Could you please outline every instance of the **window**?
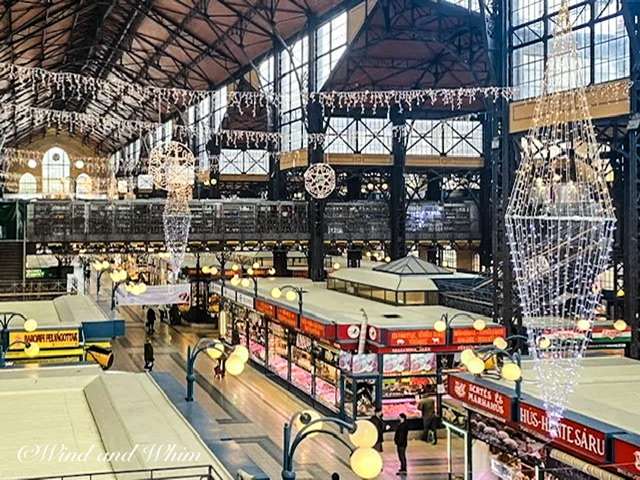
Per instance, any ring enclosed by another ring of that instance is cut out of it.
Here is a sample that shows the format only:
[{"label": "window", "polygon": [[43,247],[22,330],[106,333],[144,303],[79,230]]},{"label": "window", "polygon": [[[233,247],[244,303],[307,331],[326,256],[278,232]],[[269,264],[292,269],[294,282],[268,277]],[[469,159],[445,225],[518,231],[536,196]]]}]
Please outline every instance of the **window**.
[{"label": "window", "polygon": [[29,173],[25,173],[20,177],[19,182],[19,194],[31,195],[37,193],[37,182],[36,178],[33,174]]},{"label": "window", "polygon": [[81,173],[76,179],[76,195],[86,195],[92,193],[92,180],[90,176],[85,173]]},{"label": "window", "polygon": [[446,268],[457,269],[457,252],[450,247],[446,247],[441,250],[441,266]]},{"label": "window", "polygon": [[481,270],[481,266],[480,257],[479,253],[474,253],[472,259],[472,271],[475,272],[480,272]]},{"label": "window", "polygon": [[42,189],[43,193],[68,193],[70,173],[70,161],[66,152],[62,149],[58,147],[53,147],[45,153],[42,163]]},{"label": "window", "polygon": [[630,74],[629,67],[630,56],[628,38],[624,23],[623,17],[619,15],[595,24],[594,55],[595,53],[595,79],[596,83],[627,77]]},{"label": "window", "polygon": [[222,149],[220,156],[220,174],[253,174],[264,175],[268,173],[269,163],[269,152],[265,150],[245,150],[247,151],[228,149]]},{"label": "window", "polygon": [[308,86],[306,80],[308,68],[308,37],[305,36],[297,41],[288,49],[283,50],[280,54],[281,78],[280,77],[281,99],[281,132],[283,137],[282,146],[282,151],[292,151],[306,147],[306,131],[302,119],[302,94],[306,93]]},{"label": "window", "polygon": [[347,38],[347,13],[343,12],[331,20],[320,26],[316,32],[316,46],[317,50],[316,67],[316,89],[320,90],[328,78],[344,52],[346,48]]}]

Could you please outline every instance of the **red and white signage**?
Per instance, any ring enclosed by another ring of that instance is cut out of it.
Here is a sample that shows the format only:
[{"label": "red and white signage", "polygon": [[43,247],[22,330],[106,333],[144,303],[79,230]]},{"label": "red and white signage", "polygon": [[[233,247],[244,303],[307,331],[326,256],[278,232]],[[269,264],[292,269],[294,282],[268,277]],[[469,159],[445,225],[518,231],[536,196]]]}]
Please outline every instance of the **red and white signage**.
[{"label": "red and white signage", "polygon": [[480,331],[479,331],[474,328],[454,328],[452,331],[452,343],[457,344],[469,345],[472,344],[490,344],[498,337],[506,337],[506,331],[505,327],[488,327]]},{"label": "red and white signage", "polygon": [[448,377],[448,392],[452,397],[461,401],[471,408],[480,410],[491,415],[498,417],[506,422],[510,422],[512,418],[512,398],[499,392],[474,383],[453,375]]},{"label": "red and white signage", "polygon": [[618,469],[640,476],[640,439],[629,435],[620,435],[613,438],[613,461],[617,466]]},{"label": "red and white signage", "polygon": [[446,339],[445,332],[438,332],[434,330],[398,330],[394,331],[389,331],[387,338],[387,345],[391,347],[397,346],[402,347],[417,346],[415,347],[434,345],[442,345],[446,343]]},{"label": "red and white signage", "polygon": [[[606,452],[606,437],[605,433],[573,421],[564,417],[560,423],[558,435],[553,442],[583,457],[594,461],[598,464],[605,463],[607,459]],[[523,428],[550,438],[548,424],[548,418],[546,412],[541,408],[525,403],[521,403],[520,408],[520,423]]]}]

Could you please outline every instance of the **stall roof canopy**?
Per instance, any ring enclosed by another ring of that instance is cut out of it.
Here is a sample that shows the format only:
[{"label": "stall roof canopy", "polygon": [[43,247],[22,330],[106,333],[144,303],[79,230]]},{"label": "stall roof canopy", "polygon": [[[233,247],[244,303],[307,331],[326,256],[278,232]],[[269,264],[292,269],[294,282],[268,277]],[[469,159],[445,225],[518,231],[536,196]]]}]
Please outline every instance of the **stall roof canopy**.
[{"label": "stall roof canopy", "polygon": [[409,275],[423,275],[446,274],[453,274],[453,271],[436,265],[412,255],[410,255],[388,263],[376,266],[372,269],[375,271],[393,274],[402,276]]}]

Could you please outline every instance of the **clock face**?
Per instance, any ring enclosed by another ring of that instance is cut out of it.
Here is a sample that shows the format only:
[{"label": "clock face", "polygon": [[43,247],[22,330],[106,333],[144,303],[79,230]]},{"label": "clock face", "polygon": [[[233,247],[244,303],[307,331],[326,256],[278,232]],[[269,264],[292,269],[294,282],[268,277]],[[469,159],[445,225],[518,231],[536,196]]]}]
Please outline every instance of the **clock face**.
[{"label": "clock face", "polygon": [[54,153],[52,159],[53,157],[53,161],[56,162],[60,161],[60,154],[58,153]]}]

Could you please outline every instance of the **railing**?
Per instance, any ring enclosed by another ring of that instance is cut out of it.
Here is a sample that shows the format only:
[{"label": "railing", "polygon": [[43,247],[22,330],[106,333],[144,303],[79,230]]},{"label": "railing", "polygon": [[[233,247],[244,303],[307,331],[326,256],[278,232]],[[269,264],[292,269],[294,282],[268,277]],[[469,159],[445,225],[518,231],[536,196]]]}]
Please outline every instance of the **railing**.
[{"label": "railing", "polygon": [[[64,242],[163,241],[163,216],[164,202],[160,200],[137,200],[133,201],[32,201],[27,206],[27,241],[44,243]],[[253,200],[240,201],[224,200],[220,201],[202,200],[192,202],[190,240],[195,241],[238,240],[304,240],[308,238],[308,214],[306,202],[276,202]],[[325,207],[325,239],[330,240],[390,240],[389,209],[385,202],[362,201],[358,202],[330,202]],[[475,205],[470,202],[455,204],[426,203],[411,207],[428,211],[428,215],[418,222],[407,221],[407,239],[412,240],[451,240],[480,238]]]},{"label": "railing", "polygon": [[110,472],[100,472],[76,474],[64,475],[53,475],[38,477],[26,477],[16,480],[111,480],[115,478],[119,480],[229,480],[233,478],[228,474],[222,475],[215,471],[214,467],[210,465],[203,465],[199,466],[168,467],[142,470],[125,470]]},{"label": "railing", "polygon": [[0,281],[0,298],[2,301],[17,300],[42,300],[51,299],[69,293],[76,293],[74,292],[67,292],[67,280],[27,280],[24,282],[17,280],[15,281]]}]

